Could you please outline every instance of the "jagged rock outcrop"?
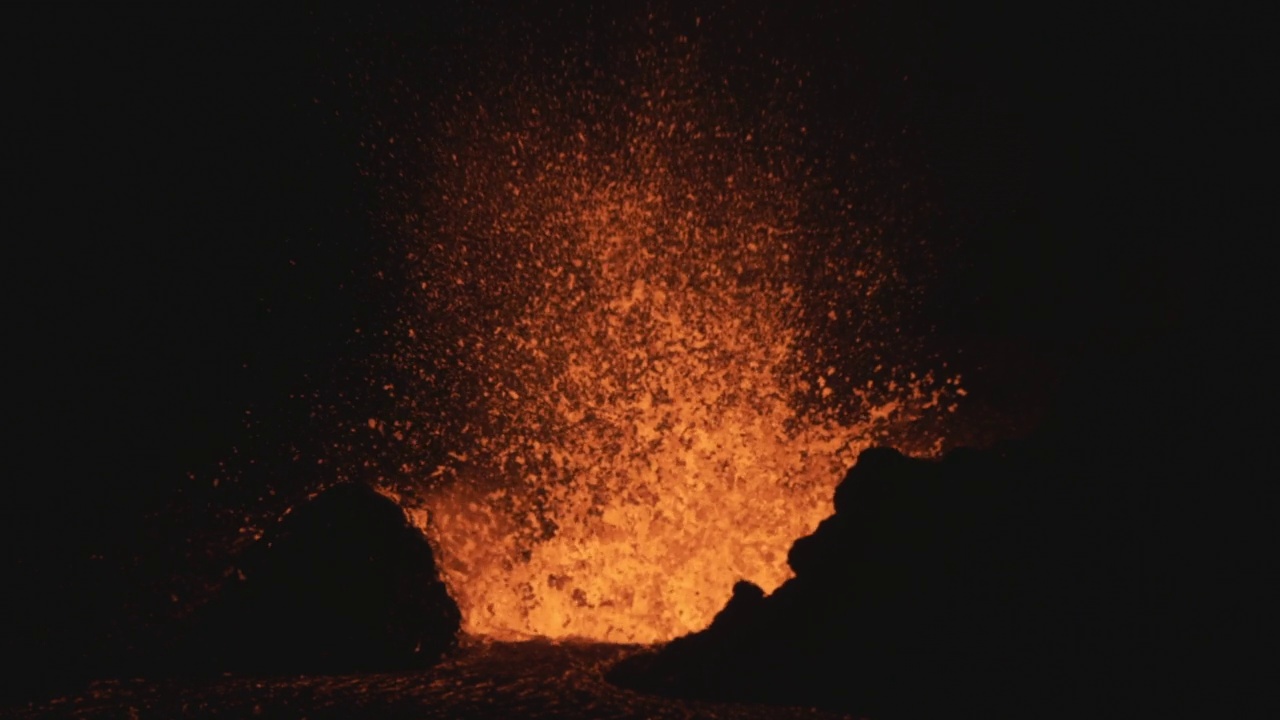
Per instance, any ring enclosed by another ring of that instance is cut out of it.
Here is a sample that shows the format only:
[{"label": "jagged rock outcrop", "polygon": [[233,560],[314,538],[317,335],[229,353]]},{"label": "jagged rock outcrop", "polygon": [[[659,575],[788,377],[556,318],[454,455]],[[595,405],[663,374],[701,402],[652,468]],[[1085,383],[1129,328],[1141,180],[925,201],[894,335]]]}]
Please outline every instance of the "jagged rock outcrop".
[{"label": "jagged rock outcrop", "polygon": [[461,614],[439,577],[430,546],[395,503],[366,486],[352,483],[334,486],[285,517],[241,559],[226,591],[200,614],[184,651],[195,666],[217,671],[276,672],[336,672],[413,667],[429,664],[455,643]]},{"label": "jagged rock outcrop", "polygon": [[1131,667],[1139,634],[1132,622],[1138,611],[1123,567],[1124,544],[1108,514],[1120,510],[1088,470],[1026,448],[1017,450],[953,452],[939,462],[913,460],[889,449],[866,450],[835,492],[835,512],[811,535],[796,541],[788,557],[796,576],[767,597],[757,588],[743,582],[709,628],[622,663],[610,673],[611,680],[633,688],[677,696],[831,707],[877,718],[958,717],[1057,717],[1087,711],[1095,715],[1123,711],[1142,668]]}]

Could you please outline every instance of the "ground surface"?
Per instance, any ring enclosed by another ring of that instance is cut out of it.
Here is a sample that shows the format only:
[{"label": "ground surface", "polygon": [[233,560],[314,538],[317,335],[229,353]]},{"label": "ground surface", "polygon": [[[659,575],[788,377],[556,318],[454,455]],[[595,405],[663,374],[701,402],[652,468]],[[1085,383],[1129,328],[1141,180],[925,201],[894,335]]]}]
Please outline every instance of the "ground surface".
[{"label": "ground surface", "polygon": [[358,675],[277,677],[224,677],[195,680],[118,680],[94,682],[82,693],[0,711],[0,717],[29,718],[178,718],[182,717],[273,718],[661,718],[835,718],[843,716],[802,708],[786,708],[676,700],[639,694],[606,683],[602,674],[617,660],[639,650],[633,646],[594,644],[557,644],[535,641],[519,643],[468,643],[436,667],[421,671]]}]

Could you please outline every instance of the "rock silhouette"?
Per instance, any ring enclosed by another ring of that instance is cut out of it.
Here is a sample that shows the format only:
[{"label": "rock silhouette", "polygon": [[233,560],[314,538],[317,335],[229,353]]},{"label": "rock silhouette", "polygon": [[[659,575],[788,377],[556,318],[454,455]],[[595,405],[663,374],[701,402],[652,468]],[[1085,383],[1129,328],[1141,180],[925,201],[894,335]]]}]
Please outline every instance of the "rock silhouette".
[{"label": "rock silhouette", "polygon": [[729,603],[706,630],[676,640],[654,653],[629,659],[613,670],[610,679],[628,687],[678,696],[818,706],[883,718],[956,716],[1031,717],[1123,713],[1143,675],[1133,662],[1140,637],[1130,584],[1123,570],[1123,543],[1102,508],[1123,501],[1099,496],[1081,469],[1041,449],[1022,448],[991,451],[957,450],[938,462],[914,460],[884,448],[865,451],[835,492],[836,512],[811,535],[795,542],[788,559],[796,575],[768,597],[750,583],[739,583]]},{"label": "rock silhouette", "polygon": [[366,486],[350,483],[334,486],[284,518],[277,527],[246,553],[224,595],[209,605],[198,620],[186,651],[195,657],[195,665],[217,671],[278,672],[336,672],[414,667],[429,664],[455,643],[461,614],[438,576],[430,546],[395,503]]}]

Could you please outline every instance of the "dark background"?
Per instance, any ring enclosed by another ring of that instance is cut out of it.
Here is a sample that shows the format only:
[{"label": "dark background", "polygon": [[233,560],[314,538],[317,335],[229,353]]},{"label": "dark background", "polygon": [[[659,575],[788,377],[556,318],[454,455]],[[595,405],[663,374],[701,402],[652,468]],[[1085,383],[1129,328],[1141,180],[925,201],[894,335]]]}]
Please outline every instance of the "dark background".
[{"label": "dark background", "polygon": [[[384,6],[355,10],[136,7],[7,12],[4,34],[5,290],[9,433],[4,511],[5,585],[22,610],[6,619],[10,637],[41,645],[55,667],[90,643],[113,610],[94,588],[148,551],[137,531],[142,518],[163,509],[189,472],[204,473],[247,440],[246,418],[279,411],[291,393],[309,393],[367,348],[361,335],[379,323],[386,296],[375,277],[383,248],[373,228],[378,188],[359,168],[369,158],[359,144],[373,119],[370,89],[398,67],[415,68],[428,94],[466,70],[434,59],[536,26],[548,51],[612,17],[628,23],[646,15],[578,4],[567,11],[538,3],[484,2],[406,11]],[[1045,431],[1114,453],[1159,458],[1191,445],[1217,459],[1135,476],[1132,494],[1149,499],[1134,524],[1171,625],[1191,624],[1205,638],[1247,622],[1196,587],[1243,594],[1257,573],[1243,549],[1262,540],[1247,508],[1263,505],[1239,484],[1246,462],[1220,459],[1265,446],[1266,425],[1248,418],[1272,413],[1266,251],[1274,215],[1267,135],[1275,126],[1260,15],[1245,12],[1202,14],[1152,7],[1031,9],[1028,4],[897,2],[738,5],[720,27],[763,27],[761,47],[814,70],[816,90],[808,113],[833,126],[855,117],[860,131],[898,133],[915,169],[931,180],[947,223],[939,237],[957,248],[931,311],[939,336],[1036,359],[1051,368]],[[679,6],[671,26],[689,29],[697,12]],[[288,443],[288,427],[277,427],[275,442]]]}]

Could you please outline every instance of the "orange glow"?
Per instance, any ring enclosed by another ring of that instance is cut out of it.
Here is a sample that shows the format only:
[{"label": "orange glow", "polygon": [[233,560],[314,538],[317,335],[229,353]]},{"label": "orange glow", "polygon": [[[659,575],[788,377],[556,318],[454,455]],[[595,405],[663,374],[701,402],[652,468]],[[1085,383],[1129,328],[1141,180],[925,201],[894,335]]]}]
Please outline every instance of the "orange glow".
[{"label": "orange glow", "polygon": [[[915,452],[936,452],[942,439],[914,430],[916,419],[946,413],[959,380],[890,367],[865,378],[850,377],[849,362],[816,362],[819,325],[869,310],[894,277],[891,258],[850,229],[854,220],[832,223],[815,213],[813,167],[794,148],[799,132],[777,113],[747,116],[726,89],[696,74],[691,61],[664,63],[640,57],[645,82],[617,83],[601,76],[559,94],[521,81],[488,97],[468,96],[447,112],[440,139],[424,144],[430,179],[396,219],[406,288],[391,355],[407,385],[396,389],[406,416],[385,428],[429,458],[383,481],[431,537],[468,632],[501,638],[576,636],[609,641],[656,642],[704,627],[744,577],[771,591],[790,575],[785,558],[791,543],[831,513],[832,490],[861,448],[888,439]],[[819,257],[825,282],[813,278],[813,259]]]}]

